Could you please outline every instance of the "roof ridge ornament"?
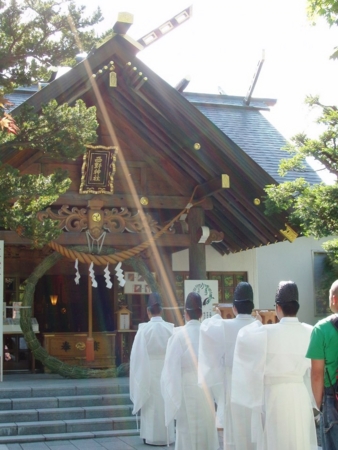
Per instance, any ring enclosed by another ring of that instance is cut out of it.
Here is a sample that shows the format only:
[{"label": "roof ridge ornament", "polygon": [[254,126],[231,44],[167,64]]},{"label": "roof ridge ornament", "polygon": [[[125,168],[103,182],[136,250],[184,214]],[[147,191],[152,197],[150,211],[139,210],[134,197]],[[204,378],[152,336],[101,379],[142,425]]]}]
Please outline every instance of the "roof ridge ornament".
[{"label": "roof ridge ornament", "polygon": [[148,33],[136,41],[140,44],[145,48],[152,44],[156,41],[176,28],[186,21],[191,18],[192,14],[192,5],[180,12],[157,28]]},{"label": "roof ridge ornament", "polygon": [[291,226],[287,224],[285,224],[286,228],[285,230],[280,230],[280,233],[288,240],[292,243],[298,236],[297,232],[291,228]]},{"label": "roof ridge ornament", "polygon": [[257,65],[257,67],[253,77],[253,79],[247,93],[245,99],[244,97],[243,104],[249,107],[252,96],[255,87],[260,73],[262,67],[265,60],[265,50],[262,51],[262,56]]},{"label": "roof ridge ornament", "polygon": [[113,27],[113,32],[117,34],[122,34],[122,35],[126,34],[129,29],[133,23],[134,18],[132,13],[124,12],[119,12],[118,14],[118,18]]}]

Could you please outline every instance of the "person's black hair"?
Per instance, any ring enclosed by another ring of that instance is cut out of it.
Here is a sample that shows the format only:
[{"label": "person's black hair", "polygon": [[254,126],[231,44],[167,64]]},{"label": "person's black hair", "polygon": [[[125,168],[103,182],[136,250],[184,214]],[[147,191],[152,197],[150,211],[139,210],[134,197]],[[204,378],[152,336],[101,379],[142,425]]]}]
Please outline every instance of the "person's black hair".
[{"label": "person's black hair", "polygon": [[297,284],[292,281],[281,281],[279,284],[276,294],[275,298],[275,302],[280,305],[291,302],[298,302],[299,300],[299,296]]},{"label": "person's black hair", "polygon": [[198,309],[194,310],[187,310],[187,312],[191,320],[199,320],[201,318],[202,314],[202,309]]},{"label": "person's black hair", "polygon": [[236,287],[233,296],[233,306],[235,306],[239,314],[251,314],[254,307],[253,298],[253,290],[251,285],[247,282],[240,282]]},{"label": "person's black hair", "polygon": [[153,315],[158,315],[162,313],[162,306],[159,304],[155,304],[147,308],[149,312]]},{"label": "person's black hair", "polygon": [[297,315],[299,308],[299,297],[298,288],[295,282],[291,281],[281,281],[278,286],[276,294],[275,299],[276,304],[281,307],[284,317],[294,317]]},{"label": "person's black hair", "polygon": [[237,312],[240,314],[251,314],[254,308],[254,304],[253,301],[249,300],[245,301],[234,301],[233,304],[236,308]]},{"label": "person's black hair", "polygon": [[278,303],[278,304],[281,308],[284,316],[287,317],[295,317],[297,314],[300,306],[298,302],[299,301],[290,301],[292,302],[282,303]]},{"label": "person's black hair", "polygon": [[194,292],[190,292],[187,297],[185,304],[185,308],[191,320],[199,320],[202,315],[202,301],[201,297],[198,293]]},{"label": "person's black hair", "polygon": [[247,282],[240,282],[236,287],[234,291],[233,298],[234,301],[249,301],[253,302],[253,290],[251,285]]},{"label": "person's black hair", "polygon": [[148,300],[148,304],[147,308],[149,312],[153,315],[158,315],[162,313],[161,297],[160,297],[159,293],[155,292],[150,294]]}]

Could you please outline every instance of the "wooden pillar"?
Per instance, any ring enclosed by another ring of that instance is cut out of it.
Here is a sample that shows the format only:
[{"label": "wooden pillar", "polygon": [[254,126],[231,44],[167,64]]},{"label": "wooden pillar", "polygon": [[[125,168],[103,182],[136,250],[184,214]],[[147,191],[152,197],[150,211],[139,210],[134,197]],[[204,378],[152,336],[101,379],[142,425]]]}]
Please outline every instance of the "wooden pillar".
[{"label": "wooden pillar", "polygon": [[165,320],[175,324],[175,326],[180,326],[184,325],[182,318],[182,311],[178,307],[176,293],[175,279],[172,268],[172,254],[167,252],[163,250],[161,256],[164,268],[165,273],[164,275],[165,279],[159,277],[160,284],[162,287],[163,301],[163,305],[166,309],[165,310]]},{"label": "wooden pillar", "polygon": [[92,332],[92,319],[93,321],[92,312],[92,280],[89,274],[88,275],[88,335],[86,343],[86,361],[94,361],[95,357],[94,352],[94,342]]},{"label": "wooden pillar", "polygon": [[198,244],[198,231],[205,223],[205,217],[203,208],[199,207],[192,207],[187,217],[190,235],[191,235],[191,242],[189,250],[189,278],[192,280],[206,280],[206,261],[205,244]]}]

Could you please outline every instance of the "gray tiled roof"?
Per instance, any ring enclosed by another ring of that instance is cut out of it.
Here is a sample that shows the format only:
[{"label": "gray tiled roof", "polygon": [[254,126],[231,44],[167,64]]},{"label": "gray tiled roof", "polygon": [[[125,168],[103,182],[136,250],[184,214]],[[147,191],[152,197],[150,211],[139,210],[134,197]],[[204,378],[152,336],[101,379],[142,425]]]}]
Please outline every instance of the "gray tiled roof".
[{"label": "gray tiled roof", "polygon": [[[244,151],[270,175],[279,183],[292,180],[301,176],[311,183],[317,183],[322,181],[317,173],[308,165],[306,172],[289,172],[285,177],[281,177],[278,173],[279,163],[281,159],[289,157],[288,153],[282,149],[287,143],[286,139],[275,128],[260,112],[260,110],[267,110],[276,103],[276,100],[270,99],[252,99],[249,107],[243,104],[244,97],[222,95],[191,93],[183,93],[184,97],[198,109],[240,148]],[[14,104],[10,109],[13,109],[21,104],[34,94],[38,89],[37,85],[19,88],[6,97]]]},{"label": "gray tiled roof", "polygon": [[261,99],[252,99],[249,106],[245,106],[243,103],[244,98],[231,96],[206,94],[184,93],[183,95],[225,134],[243,150],[271,176],[279,183],[293,180],[299,177],[304,177],[308,182],[313,183],[322,182],[317,173],[308,165],[306,171],[302,172],[289,172],[285,177],[281,177],[278,173],[278,169],[280,160],[290,157],[289,153],[282,149],[288,142],[265,117],[260,112],[261,109],[267,110],[269,106],[274,104],[275,100]]},{"label": "gray tiled roof", "polygon": [[38,91],[38,85],[34,85],[30,86],[24,86],[16,89],[11,93],[6,95],[6,97],[12,104],[8,110],[10,111],[14,109],[23,103],[35,93]]}]

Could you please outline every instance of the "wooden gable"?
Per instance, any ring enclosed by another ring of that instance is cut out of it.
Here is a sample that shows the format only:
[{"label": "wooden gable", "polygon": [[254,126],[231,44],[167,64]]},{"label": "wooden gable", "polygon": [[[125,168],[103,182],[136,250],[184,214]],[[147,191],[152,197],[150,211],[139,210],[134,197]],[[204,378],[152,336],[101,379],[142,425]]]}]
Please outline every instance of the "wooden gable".
[{"label": "wooden gable", "polygon": [[[88,56],[84,61],[28,99],[27,103],[39,113],[41,105],[55,98],[59,104],[66,102],[72,104],[78,99],[83,99],[87,106],[96,106],[99,125],[97,145],[118,147],[113,195],[80,194],[82,157],[76,161],[61,163],[50,160],[41,152],[27,150],[20,152],[12,150],[3,155],[2,162],[11,164],[26,173],[40,173],[49,174],[61,165],[69,171],[72,184],[68,192],[57,200],[52,207],[56,210],[63,205],[74,207],[86,207],[89,200],[95,197],[101,199],[105,208],[140,208],[140,199],[146,197],[148,203],[142,207],[162,225],[168,222],[189,203],[195,190],[193,201],[199,201],[205,212],[205,225],[211,229],[224,232],[224,240],[213,245],[222,254],[240,251],[284,240],[284,235],[279,231],[286,229],[285,215],[265,216],[262,199],[265,185],[275,182],[265,171],[177,91],[155,74],[136,57],[141,46],[124,35],[115,34]],[[158,240],[157,244],[166,247],[170,252],[190,246],[190,237],[185,226],[178,226],[174,235],[164,235]],[[120,248],[128,248],[144,240],[143,234],[122,234],[108,234],[105,244]],[[85,243],[85,236],[71,231],[58,238],[60,243]],[[8,243],[25,243],[10,232],[6,232]],[[222,174],[230,178],[230,187],[221,189]],[[116,73],[116,87],[110,86],[110,72]],[[12,112],[14,116],[20,107]]]}]

